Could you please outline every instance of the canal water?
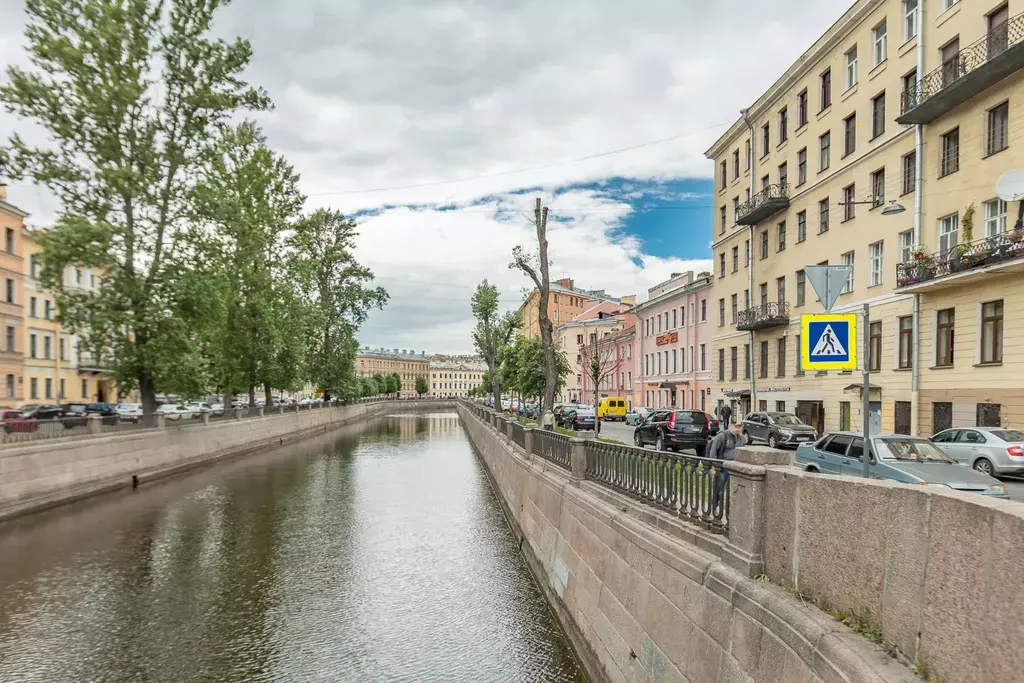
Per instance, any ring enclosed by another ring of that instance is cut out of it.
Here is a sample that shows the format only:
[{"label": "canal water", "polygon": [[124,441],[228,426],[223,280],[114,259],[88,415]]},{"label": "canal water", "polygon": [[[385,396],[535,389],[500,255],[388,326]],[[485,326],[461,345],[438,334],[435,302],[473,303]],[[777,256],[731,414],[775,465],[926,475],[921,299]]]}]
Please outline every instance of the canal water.
[{"label": "canal water", "polygon": [[0,525],[0,681],[136,683],[333,681],[372,682],[575,682],[586,681],[525,565],[482,468],[455,414],[391,417],[128,492],[115,493]]}]

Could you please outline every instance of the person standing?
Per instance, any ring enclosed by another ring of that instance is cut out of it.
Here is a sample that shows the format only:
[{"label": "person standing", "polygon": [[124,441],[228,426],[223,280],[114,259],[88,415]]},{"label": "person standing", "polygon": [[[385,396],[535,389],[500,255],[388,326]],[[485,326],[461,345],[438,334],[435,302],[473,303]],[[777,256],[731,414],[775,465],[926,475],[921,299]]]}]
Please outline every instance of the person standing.
[{"label": "person standing", "polygon": [[[741,433],[739,424],[730,422],[726,428],[720,430],[711,443],[708,453],[708,458],[726,461],[735,459],[735,449],[746,445],[746,439]],[[715,509],[724,496],[724,492],[729,485],[729,472],[724,467],[718,470],[715,479],[711,505],[711,511]]]},{"label": "person standing", "polygon": [[723,403],[719,409],[719,419],[721,423],[721,427],[720,434],[725,431],[725,427],[730,424],[731,420],[732,410],[728,403]]}]

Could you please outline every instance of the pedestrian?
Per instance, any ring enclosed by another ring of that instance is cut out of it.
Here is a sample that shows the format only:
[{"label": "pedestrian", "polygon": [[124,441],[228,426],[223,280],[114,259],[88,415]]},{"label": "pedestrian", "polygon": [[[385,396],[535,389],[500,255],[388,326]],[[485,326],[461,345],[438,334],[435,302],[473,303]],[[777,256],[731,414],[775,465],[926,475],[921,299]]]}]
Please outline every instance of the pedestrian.
[{"label": "pedestrian", "polygon": [[719,408],[719,418],[721,425],[722,432],[724,432],[726,426],[730,424],[731,420],[732,409],[729,404],[723,403]]},{"label": "pedestrian", "polygon": [[[727,461],[735,459],[735,449],[746,445],[746,438],[741,434],[740,425],[735,423],[728,423],[727,427],[720,430],[714,438],[708,451],[709,458]],[[711,505],[711,509],[713,512],[724,496],[724,492],[727,488],[729,483],[729,472],[723,467],[717,473],[715,479]]]}]

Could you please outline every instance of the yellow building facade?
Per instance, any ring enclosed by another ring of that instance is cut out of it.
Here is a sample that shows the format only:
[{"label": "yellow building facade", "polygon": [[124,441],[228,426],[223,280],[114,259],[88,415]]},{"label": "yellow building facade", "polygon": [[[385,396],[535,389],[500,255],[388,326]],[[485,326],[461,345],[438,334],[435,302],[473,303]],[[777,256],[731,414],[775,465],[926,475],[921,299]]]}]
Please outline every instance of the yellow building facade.
[{"label": "yellow building facade", "polygon": [[437,397],[467,397],[470,391],[478,389],[483,383],[483,377],[486,370],[486,365],[482,363],[467,362],[461,363],[440,361],[429,363],[429,381],[430,395]]},{"label": "yellow building facade", "polygon": [[14,408],[23,402],[25,394],[23,382],[25,345],[23,332],[25,323],[23,277],[24,261],[21,238],[27,213],[8,201],[7,186],[0,183],[0,230],[3,234],[3,246],[0,252],[0,275],[3,279],[3,289],[0,293],[0,313],[4,335],[0,348],[0,393],[0,405]]},{"label": "yellow building facade", "polygon": [[1014,230],[1021,202],[999,199],[995,183],[1007,171],[1024,167],[1024,0],[859,0],[706,152],[715,165],[714,260],[714,403],[733,403],[735,412],[770,409],[796,413],[820,431],[861,427],[861,373],[806,373],[799,368],[800,315],[823,311],[803,268],[815,264],[852,265],[853,272],[832,312],[859,313],[869,306],[868,354],[860,354],[871,370],[870,417],[874,429],[929,435],[949,426],[1024,424],[1024,393],[1015,379],[1024,367],[1024,350],[1017,342],[1024,299],[1019,283],[1024,269],[1024,233]]},{"label": "yellow building facade", "polygon": [[399,395],[406,398],[417,396],[415,383],[417,378],[421,377],[429,381],[430,372],[428,356],[424,353],[417,353],[411,350],[397,349],[372,349],[368,347],[364,347],[357,352],[355,369],[357,376],[363,377],[378,374],[391,374],[396,373],[400,375],[402,383]]},{"label": "yellow building facade", "polygon": [[[596,304],[602,302],[620,303],[619,299],[606,295],[604,291],[593,291],[576,288],[573,279],[564,278],[550,284],[548,304],[548,316],[554,327],[571,322]],[[540,293],[535,288],[526,298],[519,309],[521,324],[519,335],[526,338],[540,338]]]}]

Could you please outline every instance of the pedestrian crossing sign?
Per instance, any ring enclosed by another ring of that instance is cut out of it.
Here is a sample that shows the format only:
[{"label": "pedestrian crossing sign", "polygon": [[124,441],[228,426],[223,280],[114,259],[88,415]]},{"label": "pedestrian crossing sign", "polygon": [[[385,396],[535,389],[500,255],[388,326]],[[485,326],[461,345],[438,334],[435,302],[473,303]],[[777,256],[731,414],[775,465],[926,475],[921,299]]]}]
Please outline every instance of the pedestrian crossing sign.
[{"label": "pedestrian crossing sign", "polygon": [[806,371],[853,370],[857,368],[857,314],[833,314],[803,314],[801,321],[801,367]]}]

